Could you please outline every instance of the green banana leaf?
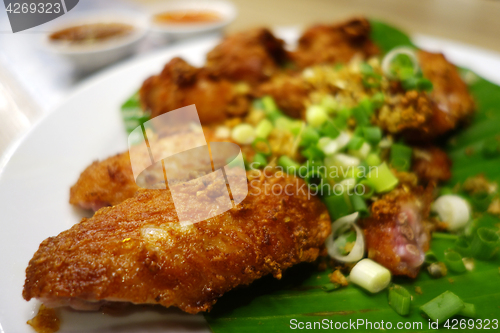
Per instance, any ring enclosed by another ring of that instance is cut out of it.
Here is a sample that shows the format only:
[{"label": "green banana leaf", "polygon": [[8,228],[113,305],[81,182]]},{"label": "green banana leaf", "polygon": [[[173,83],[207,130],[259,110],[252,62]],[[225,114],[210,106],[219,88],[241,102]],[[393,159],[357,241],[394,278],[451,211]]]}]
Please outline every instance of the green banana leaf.
[{"label": "green banana leaf", "polygon": [[[327,274],[331,272],[331,268],[322,272],[318,271],[315,265],[303,264],[294,267],[286,272],[281,280],[265,277],[255,282],[251,286],[232,291],[222,297],[211,312],[205,316],[213,332],[217,333],[240,332],[280,332],[291,331],[291,320],[295,319],[299,322],[320,322],[326,319],[334,323],[362,320],[374,323],[384,321],[385,325],[390,322],[395,330],[398,322],[408,325],[402,332],[431,332],[436,330],[429,327],[429,321],[420,314],[419,307],[447,290],[451,291],[460,297],[464,302],[476,304],[477,319],[483,320],[483,326],[486,320],[500,319],[500,259],[498,254],[492,261],[485,262],[476,260],[474,270],[460,274],[449,272],[447,276],[439,279],[432,279],[424,269],[415,280],[404,278],[396,278],[392,281],[406,287],[413,297],[410,315],[403,317],[399,315],[389,306],[386,291],[373,295],[367,293],[353,285],[330,292],[322,291],[321,286],[329,282]],[[450,186],[463,181],[468,177],[483,173],[492,180],[500,182],[500,157],[485,156],[482,152],[482,147],[487,140],[498,136],[500,132],[500,87],[476,76],[472,73],[467,73],[474,79],[469,88],[477,101],[478,111],[470,125],[464,130],[459,131],[446,145],[453,162],[453,176]],[[400,31],[381,22],[372,21],[374,39],[383,51],[387,51],[396,46],[403,45],[412,45],[410,38]],[[443,238],[433,239],[431,250],[437,255],[439,260],[444,260],[444,251],[454,246],[454,240]],[[477,219],[477,226],[498,227],[500,220],[492,215],[485,214]],[[365,331],[377,331],[376,327],[360,325],[356,330],[349,326],[350,330]],[[415,292],[416,286],[421,288],[422,294]],[[439,331],[448,331],[440,325]],[[470,318],[455,317],[466,321]],[[494,324],[489,324],[490,329],[494,329]]]}]

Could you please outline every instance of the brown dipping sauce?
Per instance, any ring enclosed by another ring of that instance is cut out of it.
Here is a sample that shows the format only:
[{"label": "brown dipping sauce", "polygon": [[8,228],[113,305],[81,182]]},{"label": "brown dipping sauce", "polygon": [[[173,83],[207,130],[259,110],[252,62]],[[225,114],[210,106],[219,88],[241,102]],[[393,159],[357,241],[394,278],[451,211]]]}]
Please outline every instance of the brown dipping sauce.
[{"label": "brown dipping sauce", "polygon": [[121,37],[129,34],[135,29],[131,25],[119,23],[96,23],[92,24],[88,24],[75,26],[63,29],[52,33],[49,37],[51,41],[55,41],[68,42],[78,44],[97,42],[108,40],[112,38]]},{"label": "brown dipping sauce", "polygon": [[158,14],[153,17],[154,21],[158,23],[165,24],[172,24],[170,23],[179,24],[207,23],[219,22],[223,19],[220,14],[214,11],[198,11],[194,10],[190,11],[179,10],[177,11],[170,11]]}]

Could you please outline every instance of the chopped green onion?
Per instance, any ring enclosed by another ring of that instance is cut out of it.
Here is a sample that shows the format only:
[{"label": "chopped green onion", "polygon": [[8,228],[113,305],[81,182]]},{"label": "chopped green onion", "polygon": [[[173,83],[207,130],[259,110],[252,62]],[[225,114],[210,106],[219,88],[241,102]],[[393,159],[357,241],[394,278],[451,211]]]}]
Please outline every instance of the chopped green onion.
[{"label": "chopped green onion", "polygon": [[478,193],[474,193],[470,195],[470,201],[474,208],[478,211],[486,211],[491,203],[492,199],[493,201],[494,195],[490,195],[489,193],[485,192],[480,192]]},{"label": "chopped green onion", "polygon": [[316,144],[320,138],[319,134],[316,130],[311,127],[307,126],[302,132],[301,137],[300,146],[304,147],[309,146],[313,144]]},{"label": "chopped green onion", "polygon": [[266,156],[260,153],[257,153],[254,155],[253,162],[251,165],[251,167],[255,167],[259,169],[263,168],[267,165],[267,161]]},{"label": "chopped green onion", "polygon": [[371,148],[370,144],[363,142],[363,143],[360,148],[355,150],[351,149],[348,150],[348,153],[351,155],[361,159],[365,159],[369,155]]},{"label": "chopped green onion", "polygon": [[333,113],[337,110],[338,106],[338,103],[332,95],[326,95],[322,98],[321,102],[321,106],[325,109],[327,113]]},{"label": "chopped green onion", "polygon": [[301,165],[289,157],[284,155],[279,157],[277,161],[277,165],[281,167],[289,174],[296,174],[297,170],[300,166]]},{"label": "chopped green onion", "polygon": [[408,290],[401,286],[397,285],[394,285],[389,288],[388,296],[389,304],[399,315],[404,316],[408,315],[410,313],[411,295]]},{"label": "chopped green onion", "polygon": [[373,185],[375,190],[377,193],[386,192],[391,190],[396,187],[399,181],[394,175],[388,167],[385,162],[379,166],[371,170],[366,177]]},{"label": "chopped green onion", "polygon": [[386,288],[389,284],[391,280],[391,274],[389,270],[383,266],[375,262],[370,259],[361,259],[352,269],[350,275],[350,280],[355,284],[367,290],[372,293],[376,293]]},{"label": "chopped green onion", "polygon": [[369,154],[368,154],[365,160],[368,166],[377,166],[381,164],[382,162],[378,154],[376,153],[371,153]]},{"label": "chopped green onion", "polygon": [[374,194],[375,191],[373,186],[369,181],[365,179],[366,180],[362,180],[359,184],[363,186],[364,186],[364,194],[361,196],[365,199],[371,198]]},{"label": "chopped green onion", "polygon": [[341,285],[337,283],[327,283],[320,288],[326,292],[330,292],[335,290],[341,288]]},{"label": "chopped green onion", "polygon": [[353,212],[351,204],[347,196],[345,193],[337,194],[334,193],[324,198],[324,202],[329,212],[331,219],[335,221],[336,220],[342,217],[350,214]]},{"label": "chopped green onion", "polygon": [[347,146],[348,149],[353,150],[359,150],[362,146],[365,141],[363,138],[357,136],[353,136],[349,142]]},{"label": "chopped green onion", "polygon": [[434,321],[443,322],[455,315],[459,313],[463,310],[465,306],[463,301],[456,295],[449,291],[447,291],[420,307],[420,310],[426,314],[430,319]]},{"label": "chopped green onion", "polygon": [[272,155],[272,152],[270,144],[268,140],[263,138],[257,138],[252,144],[253,149],[258,153],[259,153],[267,157]]},{"label": "chopped green onion", "polygon": [[271,122],[267,119],[262,119],[258,124],[255,130],[256,137],[266,139],[269,135],[273,129],[273,126]]},{"label": "chopped green onion", "polygon": [[278,108],[274,100],[271,96],[265,96],[261,99],[263,107],[267,117],[273,122],[282,117],[284,117],[284,115]]},{"label": "chopped green onion", "polygon": [[474,304],[470,303],[464,303],[464,308],[458,313],[459,315],[471,318],[475,318],[476,316],[476,309]]},{"label": "chopped green onion", "polygon": [[324,185],[324,175],[317,169],[312,168],[314,169],[309,170],[304,179],[306,182],[310,187],[315,189]]},{"label": "chopped green onion", "polygon": [[463,256],[467,256],[466,257],[471,255],[471,245],[470,243],[465,236],[460,236],[457,240],[454,246],[454,250]]},{"label": "chopped green onion", "polygon": [[385,99],[385,97],[383,93],[381,92],[376,92],[371,98],[371,100],[376,110],[377,109],[384,105]]},{"label": "chopped green onion", "polygon": [[341,132],[337,129],[332,121],[328,120],[322,125],[319,131],[322,136],[325,136],[334,139],[338,137],[340,133]]},{"label": "chopped green onion", "polygon": [[352,115],[356,121],[357,124],[361,126],[364,126],[369,124],[370,122],[370,116],[366,113],[364,109],[358,106],[356,107],[354,107],[351,111]]},{"label": "chopped green onion", "polygon": [[326,111],[324,107],[317,105],[311,105],[306,111],[306,119],[307,123],[316,128],[318,128],[322,125],[329,119]]},{"label": "chopped green onion", "polygon": [[433,85],[431,81],[425,78],[421,77],[412,76],[404,79],[401,82],[403,89],[407,90],[430,91],[433,89]]},{"label": "chopped green onion", "polygon": [[431,251],[427,251],[425,254],[425,258],[424,260],[425,264],[430,265],[434,263],[438,262],[438,259],[434,252]]},{"label": "chopped green onion", "polygon": [[399,171],[408,171],[411,165],[412,153],[412,149],[404,144],[396,143],[391,146],[390,153],[390,163],[392,167]]},{"label": "chopped green onion", "polygon": [[451,231],[456,231],[464,227],[470,219],[471,214],[469,205],[464,199],[457,195],[450,195],[452,194],[439,197],[434,203],[432,207],[432,210],[437,213],[439,217],[442,221],[447,223],[447,229]]},{"label": "chopped green onion", "polygon": [[445,257],[444,261],[447,267],[451,270],[458,273],[462,273],[466,271],[466,269],[462,259],[462,256],[458,253],[454,251],[449,251],[445,252]]},{"label": "chopped green onion", "polygon": [[332,139],[328,137],[323,137],[318,141],[317,146],[320,150],[322,150],[325,155],[331,155],[337,152],[339,148],[338,145],[337,141]]},{"label": "chopped green onion", "polygon": [[309,160],[320,160],[322,161],[325,157],[325,153],[319,148],[316,146],[312,145],[310,146],[304,150],[301,151],[301,154]]},{"label": "chopped green onion", "polygon": [[471,252],[473,257],[479,259],[490,259],[498,251],[500,244],[500,236],[494,231],[490,229],[482,227],[478,229],[472,241],[471,246]]},{"label": "chopped green onion", "polygon": [[264,96],[261,100],[262,105],[265,111],[270,112],[277,111],[278,109],[278,108],[272,96]]},{"label": "chopped green onion", "polygon": [[355,212],[358,212],[360,217],[365,217],[369,216],[369,211],[365,201],[363,197],[359,195],[355,194],[351,195],[350,194],[351,203],[352,207]]},{"label": "chopped green onion", "polygon": [[253,142],[255,138],[255,130],[251,125],[243,123],[236,126],[232,129],[231,136],[234,141],[239,144],[249,144]]},{"label": "chopped green onion", "polygon": [[333,123],[337,129],[344,129],[347,127],[347,123],[349,118],[350,117],[352,112],[348,109],[347,108],[343,108],[338,111],[337,116],[333,119]]},{"label": "chopped green onion", "polygon": [[373,145],[377,145],[379,143],[382,138],[382,132],[380,128],[375,126],[371,126],[369,127],[364,127],[362,128],[362,132],[364,137],[369,143]]}]

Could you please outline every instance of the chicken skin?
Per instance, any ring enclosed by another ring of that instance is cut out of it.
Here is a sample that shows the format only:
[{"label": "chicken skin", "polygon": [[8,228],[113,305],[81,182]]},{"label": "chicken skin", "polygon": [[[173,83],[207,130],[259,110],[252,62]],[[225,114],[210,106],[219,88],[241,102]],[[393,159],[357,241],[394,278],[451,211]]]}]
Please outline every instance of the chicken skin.
[{"label": "chicken skin", "polygon": [[297,64],[299,68],[304,68],[318,64],[345,63],[349,62],[355,55],[359,55],[366,59],[379,53],[379,48],[370,40],[370,24],[368,20],[364,18],[355,18],[345,22],[333,25],[320,25],[314,26],[306,30],[299,40],[297,50],[292,53],[293,61]]},{"label": "chicken skin", "polygon": [[141,103],[144,109],[150,111],[152,118],[173,110],[192,104],[196,105],[201,123],[206,124],[222,121],[228,117],[243,115],[248,109],[249,103],[246,93],[230,82],[224,79],[217,79],[209,75],[205,69],[193,67],[180,58],[175,58],[166,64],[161,73],[145,80],[139,92]]},{"label": "chicken skin", "polygon": [[[187,212],[193,217],[207,213],[205,205],[174,205],[170,190],[140,189],[135,196],[113,207],[102,208],[92,218],[84,219],[70,229],[43,241],[27,267],[23,297],[27,300],[35,298],[52,307],[68,305],[81,310],[97,310],[105,301],[157,304],[167,307],[175,306],[189,313],[207,312],[224,293],[240,285],[247,285],[268,273],[279,279],[284,270],[297,263],[314,261],[323,250],[324,242],[331,231],[329,217],[325,207],[318,198],[309,196],[304,181],[282,174],[264,174],[258,170],[247,173],[247,178],[235,177],[231,188],[233,196],[248,189],[248,196],[239,204],[217,216],[195,224],[180,224],[175,210]],[[188,195],[209,191],[201,180],[170,186]],[[227,178],[231,179],[234,175],[228,171]],[[226,186],[224,180],[220,186]],[[283,191],[276,191],[279,186]]]},{"label": "chicken skin", "polygon": [[255,29],[227,36],[221,43],[208,53],[205,67],[213,76],[226,78],[232,81],[242,81],[254,85],[266,80],[279,71],[281,66],[287,61],[288,57],[287,53],[284,48],[284,42],[280,39],[276,38],[268,29],[260,28]]}]

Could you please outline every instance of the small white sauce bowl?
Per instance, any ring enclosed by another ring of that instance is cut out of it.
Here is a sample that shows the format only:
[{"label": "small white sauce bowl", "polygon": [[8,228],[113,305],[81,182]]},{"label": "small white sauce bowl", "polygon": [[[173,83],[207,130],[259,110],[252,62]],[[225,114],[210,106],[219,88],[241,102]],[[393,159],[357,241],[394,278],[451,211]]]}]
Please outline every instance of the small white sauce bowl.
[{"label": "small white sauce bowl", "polygon": [[[55,25],[51,26],[51,32],[44,37],[43,43],[46,49],[52,53],[62,56],[71,62],[77,71],[84,72],[91,72],[116,62],[132,54],[148,32],[149,24],[147,16],[141,14],[121,13],[106,13],[100,12],[92,13],[87,13],[72,17]],[[120,23],[133,26],[134,30],[130,33],[126,35],[109,38],[110,39],[88,44],[73,44],[62,41],[54,41],[49,38],[52,33],[63,29],[86,24],[94,24],[97,23]]]},{"label": "small white sauce bowl", "polygon": [[[153,34],[172,40],[177,40],[191,37],[202,34],[209,33],[219,32],[236,18],[237,14],[236,8],[230,1],[216,0],[212,1],[204,0],[188,0],[184,1],[171,1],[151,7],[149,11],[150,17],[150,28]],[[214,12],[220,15],[221,20],[214,22],[184,23],[161,23],[154,20],[155,15],[170,11],[209,11]]]}]

